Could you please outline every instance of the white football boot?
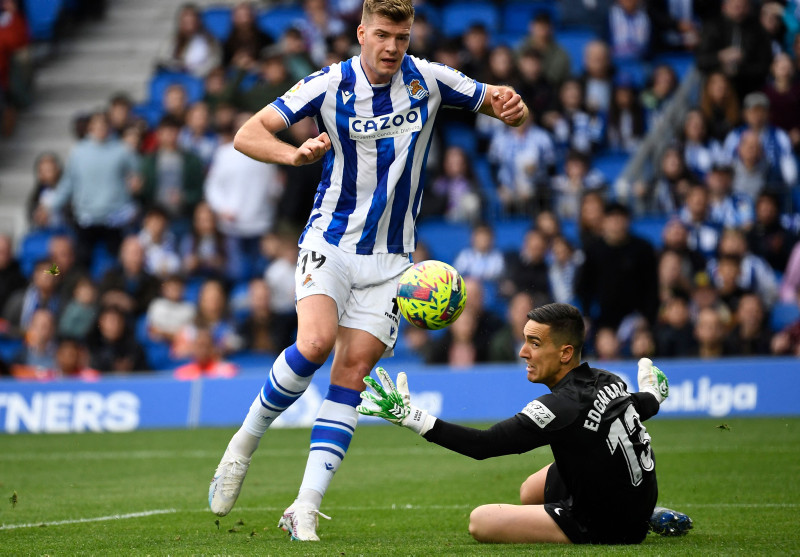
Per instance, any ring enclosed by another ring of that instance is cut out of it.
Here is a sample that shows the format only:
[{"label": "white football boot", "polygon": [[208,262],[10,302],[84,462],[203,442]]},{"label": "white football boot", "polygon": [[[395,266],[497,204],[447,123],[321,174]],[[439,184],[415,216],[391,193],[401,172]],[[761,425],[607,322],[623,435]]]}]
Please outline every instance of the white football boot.
[{"label": "white football boot", "polygon": [[225,516],[231,511],[239,495],[246,474],[250,464],[251,459],[239,455],[235,455],[227,448],[217,469],[209,487],[209,505],[212,511],[219,516]]},{"label": "white football boot", "polygon": [[282,517],[279,522],[278,526],[289,533],[292,541],[319,541],[320,539],[316,533],[318,522],[318,517],[321,516],[326,519],[330,520],[330,517],[324,514],[309,504],[296,501],[289,507],[285,510]]}]

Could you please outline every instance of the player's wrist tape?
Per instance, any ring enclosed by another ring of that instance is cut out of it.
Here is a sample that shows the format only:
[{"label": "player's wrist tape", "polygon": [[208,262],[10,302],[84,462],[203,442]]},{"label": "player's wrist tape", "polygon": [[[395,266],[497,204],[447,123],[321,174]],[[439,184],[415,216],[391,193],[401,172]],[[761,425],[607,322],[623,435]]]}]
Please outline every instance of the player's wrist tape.
[{"label": "player's wrist tape", "polygon": [[402,420],[401,425],[415,431],[418,435],[423,435],[431,429],[435,423],[436,417],[430,415],[427,411],[411,406],[409,408],[409,414]]}]

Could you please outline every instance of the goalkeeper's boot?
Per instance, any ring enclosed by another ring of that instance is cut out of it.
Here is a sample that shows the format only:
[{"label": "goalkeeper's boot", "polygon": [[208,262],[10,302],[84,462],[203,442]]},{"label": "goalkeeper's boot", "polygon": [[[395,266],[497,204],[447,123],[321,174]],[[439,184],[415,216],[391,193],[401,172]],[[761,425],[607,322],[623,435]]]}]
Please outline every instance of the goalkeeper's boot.
[{"label": "goalkeeper's boot", "polygon": [[687,515],[674,510],[662,507],[656,507],[649,521],[650,530],[663,536],[679,536],[686,535],[693,526],[692,519]]},{"label": "goalkeeper's boot", "polygon": [[238,497],[246,474],[252,459],[234,454],[227,448],[211,482],[209,490],[209,505],[212,511],[219,516],[225,516],[231,511]]},{"label": "goalkeeper's boot", "polygon": [[319,541],[320,539],[316,533],[319,515],[329,520],[330,517],[322,513],[311,505],[307,503],[295,501],[290,507],[285,510],[282,517],[279,522],[278,526],[290,534],[291,540],[296,541]]}]

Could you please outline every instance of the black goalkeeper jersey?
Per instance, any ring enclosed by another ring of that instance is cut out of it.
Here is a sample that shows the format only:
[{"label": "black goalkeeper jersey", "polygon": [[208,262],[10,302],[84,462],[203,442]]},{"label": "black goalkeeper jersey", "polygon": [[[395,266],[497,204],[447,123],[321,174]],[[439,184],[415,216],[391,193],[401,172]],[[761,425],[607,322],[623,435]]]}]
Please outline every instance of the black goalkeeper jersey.
[{"label": "black goalkeeper jersey", "polygon": [[610,372],[590,367],[585,362],[572,370],[546,394],[531,402],[518,414],[483,431],[453,424],[437,419],[432,429],[424,435],[427,440],[475,459],[523,453],[544,445],[550,445],[560,474],[572,498],[572,509],[578,519],[592,531],[615,530],[638,527],[650,517],[657,498],[655,459],[650,443],[650,436],[641,422],[657,414],[659,405],[655,397],[648,393],[628,393],[622,379]]}]

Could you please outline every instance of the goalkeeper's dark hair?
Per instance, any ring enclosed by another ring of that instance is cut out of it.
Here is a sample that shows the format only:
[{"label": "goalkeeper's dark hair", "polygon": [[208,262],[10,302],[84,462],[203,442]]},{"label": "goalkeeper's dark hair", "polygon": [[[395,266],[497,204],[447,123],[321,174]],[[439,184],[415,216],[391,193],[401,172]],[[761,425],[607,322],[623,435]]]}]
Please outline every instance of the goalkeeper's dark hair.
[{"label": "goalkeeper's dark hair", "polygon": [[549,326],[551,336],[556,344],[568,344],[573,346],[575,356],[580,359],[585,338],[585,328],[582,314],[577,308],[569,304],[561,303],[551,303],[534,308],[527,315],[528,319]]}]

